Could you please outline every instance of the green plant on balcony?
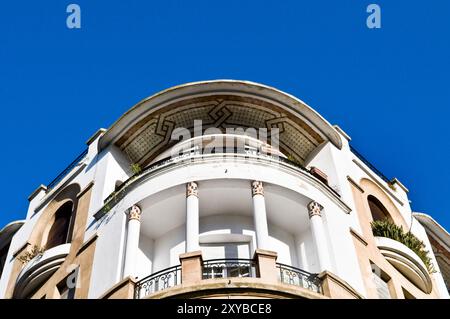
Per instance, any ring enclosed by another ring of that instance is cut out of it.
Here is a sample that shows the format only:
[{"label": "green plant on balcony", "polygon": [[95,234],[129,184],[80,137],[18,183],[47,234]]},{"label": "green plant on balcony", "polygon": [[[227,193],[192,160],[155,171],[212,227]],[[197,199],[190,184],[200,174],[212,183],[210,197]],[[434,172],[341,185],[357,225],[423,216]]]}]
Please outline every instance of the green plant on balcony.
[{"label": "green plant on balcony", "polygon": [[294,156],[291,154],[290,153],[287,157],[288,161],[289,161],[296,166],[297,166],[302,168],[303,166],[301,162]]},{"label": "green plant on balcony", "polygon": [[142,169],[139,163],[134,163],[130,165],[131,171],[132,171],[134,175],[136,175],[140,173],[141,173]]},{"label": "green plant on balcony", "polygon": [[25,264],[27,263],[34,258],[39,255],[41,255],[44,253],[45,249],[44,247],[39,247],[36,245],[34,245],[31,249],[31,250],[25,252],[16,258],[23,263],[21,264]]},{"label": "green plant on balcony", "polygon": [[403,244],[414,252],[424,263],[430,273],[436,272],[435,271],[427,250],[425,250],[425,244],[409,231],[407,232],[404,231],[402,226],[398,226],[388,219],[375,221],[371,222],[372,230],[374,236],[383,237],[389,238],[397,241]]}]

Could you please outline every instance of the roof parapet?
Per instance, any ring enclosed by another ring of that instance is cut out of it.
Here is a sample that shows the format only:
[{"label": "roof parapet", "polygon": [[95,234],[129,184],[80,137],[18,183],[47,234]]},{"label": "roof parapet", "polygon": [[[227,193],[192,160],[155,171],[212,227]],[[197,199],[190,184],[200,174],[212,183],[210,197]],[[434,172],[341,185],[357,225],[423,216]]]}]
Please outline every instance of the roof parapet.
[{"label": "roof parapet", "polygon": [[42,191],[46,192],[47,190],[47,186],[46,186],[42,184],[40,185],[29,195],[28,200],[29,201],[31,201]]},{"label": "roof parapet", "polygon": [[101,128],[97,130],[86,142],[87,145],[89,145],[93,143],[97,138],[104,134],[107,130],[105,128]]},{"label": "roof parapet", "polygon": [[406,193],[410,192],[409,191],[407,187],[403,184],[396,178],[394,178],[389,182],[394,185],[395,184],[396,184]]},{"label": "roof parapet", "polygon": [[339,133],[346,139],[349,141],[351,141],[351,137],[339,126],[335,124],[335,125],[332,126],[339,132],[337,133]]}]

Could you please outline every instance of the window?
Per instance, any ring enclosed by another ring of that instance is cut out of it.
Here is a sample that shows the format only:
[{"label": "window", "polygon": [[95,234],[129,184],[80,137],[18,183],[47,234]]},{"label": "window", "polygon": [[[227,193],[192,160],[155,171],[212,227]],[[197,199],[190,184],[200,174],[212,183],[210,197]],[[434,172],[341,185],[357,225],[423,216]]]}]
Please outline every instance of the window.
[{"label": "window", "polygon": [[212,265],[203,269],[203,278],[216,278],[239,277],[252,277],[252,268],[250,264],[245,262],[241,262],[237,260],[238,258],[249,259],[250,253],[250,243],[244,242],[237,242],[235,243],[218,243],[202,244],[201,247],[203,257],[205,261],[214,260]]},{"label": "window", "polygon": [[46,246],[46,250],[56,246],[67,243],[71,241],[71,234],[73,225],[73,215],[72,217],[73,206],[72,202],[67,202],[60,207],[55,214],[54,222],[50,229]]},{"label": "window", "polygon": [[57,288],[60,295],[60,299],[74,299],[75,295],[75,287],[69,288],[67,285],[66,280],[62,280],[58,285]]},{"label": "window", "polygon": [[383,205],[378,199],[371,195],[368,196],[368,201],[373,221],[377,221],[387,219],[391,221],[392,221],[392,219],[389,214],[387,210]]},{"label": "window", "polygon": [[57,288],[60,295],[60,299],[74,299],[75,297],[75,293],[77,284],[79,268],[77,268],[71,272],[69,276],[68,276],[57,285]]},{"label": "window", "polygon": [[239,258],[250,259],[250,243],[243,242],[245,243],[219,243],[201,244],[201,248],[204,260],[213,259],[234,259]]},{"label": "window", "polygon": [[376,289],[377,294],[379,299],[390,299],[392,298],[390,293],[389,284],[390,279],[388,275],[385,273],[377,266],[375,264],[371,264],[372,272],[372,279]]}]

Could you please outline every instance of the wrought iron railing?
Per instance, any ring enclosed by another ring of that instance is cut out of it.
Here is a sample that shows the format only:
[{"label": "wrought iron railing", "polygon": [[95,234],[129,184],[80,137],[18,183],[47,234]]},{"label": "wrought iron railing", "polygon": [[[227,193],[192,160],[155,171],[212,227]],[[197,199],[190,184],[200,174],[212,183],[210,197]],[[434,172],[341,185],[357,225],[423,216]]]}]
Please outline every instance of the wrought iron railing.
[{"label": "wrought iron railing", "polygon": [[361,154],[357,151],[354,147],[350,146],[351,151],[367,166],[377,175],[384,181],[389,184],[390,182],[390,180],[380,171],[373,165]]},{"label": "wrought iron railing", "polygon": [[[254,278],[258,277],[257,272],[257,264],[255,260],[251,259],[211,259],[203,262],[202,269],[202,279],[239,278]],[[135,286],[134,299],[141,299],[154,293],[162,290],[176,286],[181,284],[181,265],[177,265],[157,272],[138,281]],[[322,282],[318,275],[285,264],[277,263],[276,267],[278,274],[278,278],[281,283],[293,285],[308,289],[314,292],[322,293]]]},{"label": "wrought iron railing", "polygon": [[169,288],[181,284],[181,265],[177,265],[160,271],[153,274],[142,279],[136,283],[134,295],[135,299],[139,299],[161,290]]},{"label": "wrought iron railing", "polygon": [[53,180],[47,185],[47,190],[53,189],[60,181],[64,179],[64,178],[73,168],[77,166],[80,161],[87,155],[88,150],[86,149],[70,164]]},{"label": "wrought iron railing", "polygon": [[277,262],[276,266],[279,271],[278,273],[279,277],[278,279],[282,283],[299,286],[313,291],[318,293],[322,293],[322,283],[320,279],[317,274],[313,274],[298,268],[283,264]]},{"label": "wrought iron railing", "polygon": [[223,278],[238,277],[256,277],[256,264],[254,260],[250,259],[212,259],[203,262],[203,268],[202,275],[203,279]]}]

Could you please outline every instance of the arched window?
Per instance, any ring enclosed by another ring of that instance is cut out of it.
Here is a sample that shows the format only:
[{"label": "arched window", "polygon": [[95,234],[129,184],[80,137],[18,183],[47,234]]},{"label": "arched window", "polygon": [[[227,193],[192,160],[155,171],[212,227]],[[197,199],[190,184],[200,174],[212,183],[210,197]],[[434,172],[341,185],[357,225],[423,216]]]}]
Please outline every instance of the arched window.
[{"label": "arched window", "polygon": [[54,222],[50,229],[46,246],[45,248],[49,249],[56,246],[67,243],[71,241],[72,219],[73,203],[70,201],[60,207],[55,214]]},{"label": "arched window", "polygon": [[368,201],[372,217],[373,220],[376,221],[388,219],[388,220],[392,221],[392,219],[387,210],[384,206],[378,199],[371,195],[368,196]]}]

